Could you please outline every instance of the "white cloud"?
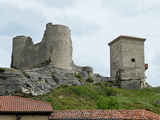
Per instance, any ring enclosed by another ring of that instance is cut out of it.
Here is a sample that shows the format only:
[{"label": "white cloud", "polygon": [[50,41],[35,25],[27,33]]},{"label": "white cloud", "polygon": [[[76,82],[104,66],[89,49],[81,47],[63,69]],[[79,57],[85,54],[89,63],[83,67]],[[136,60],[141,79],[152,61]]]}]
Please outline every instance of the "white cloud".
[{"label": "white cloud", "polygon": [[152,85],[156,86],[160,84],[159,79],[158,81],[159,76],[157,72],[160,68],[159,63],[153,61],[160,58],[157,54],[160,50],[159,43],[160,34],[159,30],[160,26],[160,7],[159,9],[160,1],[158,0],[120,0],[122,1],[116,0],[79,0],[69,1],[69,5],[66,1],[61,5],[55,5],[58,3],[54,1],[52,5],[49,0],[44,1],[40,0],[0,0],[0,10],[1,14],[0,25],[0,56],[4,55],[3,60],[0,60],[0,64],[4,65],[9,66],[10,62],[11,52],[11,39],[17,35],[23,35],[32,37],[34,42],[37,42],[41,40],[45,27],[46,22],[51,22],[54,24],[62,24],[67,26],[71,29],[72,35],[72,40],[74,49],[73,54],[73,58],[76,64],[81,65],[89,65],[93,67],[95,72],[99,72],[104,75],[109,76],[108,70],[110,69],[109,64],[109,48],[108,43],[120,35],[128,35],[146,38],[145,47],[146,61],[149,65],[149,68],[146,73],[148,77],[147,81]]},{"label": "white cloud", "polygon": [[82,20],[81,22],[88,24],[97,24],[102,27],[102,26],[107,25],[110,17],[110,11],[106,8],[103,7],[101,2],[99,1],[101,0],[92,1],[94,0],[80,0],[82,1],[76,0],[75,5],[74,7],[70,8],[67,9],[67,13],[68,13],[67,15],[71,16],[73,19],[74,17]]},{"label": "white cloud", "polygon": [[10,54],[7,50],[1,49],[0,50],[0,59],[1,57],[0,62],[0,67],[10,67],[10,64],[7,63],[11,63],[11,58]]}]

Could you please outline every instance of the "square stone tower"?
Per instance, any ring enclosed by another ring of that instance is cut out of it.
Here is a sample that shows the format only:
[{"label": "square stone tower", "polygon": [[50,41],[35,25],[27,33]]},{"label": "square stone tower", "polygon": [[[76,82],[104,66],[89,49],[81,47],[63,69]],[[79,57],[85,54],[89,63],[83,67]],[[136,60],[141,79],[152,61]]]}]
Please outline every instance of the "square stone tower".
[{"label": "square stone tower", "polygon": [[119,36],[108,44],[110,47],[110,66],[111,78],[122,81],[121,82],[121,87],[124,89],[138,89],[145,88],[145,71],[144,52],[144,43],[146,39],[142,38],[133,37],[129,36]]}]

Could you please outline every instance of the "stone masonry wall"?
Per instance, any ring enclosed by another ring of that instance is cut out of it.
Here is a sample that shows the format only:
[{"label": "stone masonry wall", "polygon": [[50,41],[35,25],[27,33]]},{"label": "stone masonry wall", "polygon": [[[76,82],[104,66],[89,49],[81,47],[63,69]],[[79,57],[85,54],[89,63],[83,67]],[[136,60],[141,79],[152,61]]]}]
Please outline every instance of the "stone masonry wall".
[{"label": "stone masonry wall", "polygon": [[[122,79],[145,79],[145,68],[144,64],[145,66],[144,59],[144,41],[140,40],[129,40],[123,39],[121,43],[122,59],[123,57],[122,62],[122,69],[124,69],[124,70],[123,74]],[[134,59],[134,61],[131,60]]]},{"label": "stone masonry wall", "polygon": [[144,52],[144,45],[145,39],[143,38],[139,38],[128,36],[120,36],[117,38],[109,43],[110,49],[110,54],[111,72],[111,77],[121,81],[121,87],[125,89],[138,89],[145,88],[145,71]]},{"label": "stone masonry wall", "polygon": [[116,42],[110,46],[110,65],[111,69],[110,67],[111,73],[110,71],[111,77],[116,77],[116,74],[118,69],[116,68],[121,68],[122,67],[121,60],[121,45],[120,47],[121,41],[118,41]]},{"label": "stone masonry wall", "polygon": [[56,67],[56,68],[67,69],[73,69],[71,68],[72,60],[72,44],[70,36],[70,31],[68,27],[61,25],[52,25],[52,23],[48,23],[46,26],[46,29],[43,38],[41,42],[37,44],[33,44],[32,40],[30,37],[20,36],[13,38],[13,45],[12,60],[11,67],[21,69],[32,68],[40,63],[42,63],[46,61],[50,61],[52,65]]}]

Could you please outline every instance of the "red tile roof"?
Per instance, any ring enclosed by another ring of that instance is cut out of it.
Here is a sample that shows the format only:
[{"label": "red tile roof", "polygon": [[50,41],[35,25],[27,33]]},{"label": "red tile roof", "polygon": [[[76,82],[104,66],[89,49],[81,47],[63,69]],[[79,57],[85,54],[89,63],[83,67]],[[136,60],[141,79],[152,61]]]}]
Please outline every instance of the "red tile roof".
[{"label": "red tile roof", "polygon": [[143,38],[136,37],[125,35],[121,35],[119,36],[115,39],[109,43],[108,44],[109,46],[121,38],[132,39],[137,40],[141,40],[145,41],[147,39]]},{"label": "red tile roof", "polygon": [[148,119],[156,120],[160,120],[160,115],[150,112],[146,110],[62,110],[58,111],[54,111],[52,114],[51,118],[54,119],[76,119],[80,118],[87,119],[126,119],[133,120],[137,119],[150,120]]},{"label": "red tile roof", "polygon": [[26,98],[15,96],[0,96],[0,112],[49,112],[53,111],[51,104],[47,102],[37,101]]}]

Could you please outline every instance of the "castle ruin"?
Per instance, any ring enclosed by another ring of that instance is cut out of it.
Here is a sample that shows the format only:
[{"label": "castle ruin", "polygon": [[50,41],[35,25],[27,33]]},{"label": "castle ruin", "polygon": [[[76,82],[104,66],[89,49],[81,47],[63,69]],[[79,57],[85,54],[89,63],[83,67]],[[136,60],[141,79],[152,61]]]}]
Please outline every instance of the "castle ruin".
[{"label": "castle ruin", "polygon": [[[68,27],[61,25],[54,25],[51,23],[47,23],[46,28],[42,41],[40,43],[34,44],[31,38],[30,37],[20,36],[13,38],[13,44],[12,61],[11,66],[12,68],[21,69],[27,69],[32,68],[38,65],[43,63],[52,65],[56,68],[70,70],[74,70],[75,72],[88,71],[88,68],[91,73],[90,77],[95,78],[96,78],[93,73],[93,69],[90,70],[91,67],[81,67],[74,65],[73,61],[72,60],[72,50],[71,33]],[[119,36],[111,42],[109,43],[110,49],[110,55],[111,75],[110,80],[119,80],[123,89],[139,89],[144,88],[146,87],[145,78],[145,71],[148,67],[146,63],[145,65],[144,58],[144,44],[145,40],[144,38],[140,38],[128,36]]]},{"label": "castle ruin", "polygon": [[52,25],[52,23],[48,23],[46,26],[46,28],[42,41],[39,43],[35,44],[34,45],[32,40],[30,37],[20,36],[13,38],[13,45],[12,60],[11,67],[14,68],[21,69],[32,68],[37,65],[41,63],[47,62],[51,64],[57,68],[66,69],[70,70],[71,69],[72,59],[72,50],[71,33],[68,27],[61,25]]},{"label": "castle ruin", "polygon": [[145,88],[145,71],[147,68],[147,64],[145,64],[144,53],[144,43],[146,39],[142,38],[133,37],[129,36],[119,36],[111,42],[109,43],[110,49],[110,61],[111,77],[121,81],[121,87],[125,89],[138,89]]}]

